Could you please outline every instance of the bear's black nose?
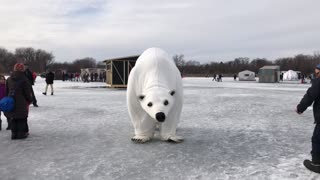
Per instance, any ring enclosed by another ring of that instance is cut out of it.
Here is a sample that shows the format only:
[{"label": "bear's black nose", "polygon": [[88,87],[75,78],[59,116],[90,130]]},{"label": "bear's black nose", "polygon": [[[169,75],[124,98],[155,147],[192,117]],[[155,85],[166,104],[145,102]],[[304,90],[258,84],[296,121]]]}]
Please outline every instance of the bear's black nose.
[{"label": "bear's black nose", "polygon": [[164,122],[165,120],[165,114],[163,112],[160,112],[156,113],[156,120],[160,122]]}]

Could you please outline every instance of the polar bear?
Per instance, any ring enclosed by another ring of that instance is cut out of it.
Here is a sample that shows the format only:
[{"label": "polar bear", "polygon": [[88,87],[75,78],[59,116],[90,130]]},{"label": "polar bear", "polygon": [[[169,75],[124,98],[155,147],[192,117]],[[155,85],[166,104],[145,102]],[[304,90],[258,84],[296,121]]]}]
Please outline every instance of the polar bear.
[{"label": "polar bear", "polygon": [[127,104],[129,113],[135,132],[135,136],[131,138],[132,141],[142,143],[149,141],[154,135],[156,125],[159,125],[159,128],[161,139],[165,141],[174,142],[178,143],[183,141],[183,137],[176,136],[176,129],[179,121],[183,103],[183,91],[181,75],[173,60],[169,56],[166,52],[159,48],[150,48],[145,50],[138,59],[135,66],[131,71],[128,79],[127,92]]}]

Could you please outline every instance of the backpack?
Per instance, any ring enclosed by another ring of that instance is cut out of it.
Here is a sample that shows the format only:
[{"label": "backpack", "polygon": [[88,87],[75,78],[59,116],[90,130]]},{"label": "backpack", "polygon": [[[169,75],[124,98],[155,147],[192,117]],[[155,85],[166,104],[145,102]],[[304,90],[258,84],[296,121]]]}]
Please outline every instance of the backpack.
[{"label": "backpack", "polygon": [[16,89],[17,89],[23,80],[19,80],[21,81],[17,81],[15,87],[14,91],[9,95],[5,97],[0,100],[0,111],[7,112],[12,112],[14,110],[15,104],[15,100],[14,98]]},{"label": "backpack", "polygon": [[11,96],[7,96],[3,98],[0,101],[0,110],[4,112],[12,112],[14,110],[15,102],[14,98]]}]

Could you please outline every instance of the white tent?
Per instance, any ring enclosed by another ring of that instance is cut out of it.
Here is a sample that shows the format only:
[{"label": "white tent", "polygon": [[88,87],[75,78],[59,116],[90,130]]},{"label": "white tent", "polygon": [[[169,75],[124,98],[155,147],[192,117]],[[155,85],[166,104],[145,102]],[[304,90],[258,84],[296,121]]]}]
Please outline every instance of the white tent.
[{"label": "white tent", "polygon": [[296,72],[292,70],[288,70],[287,72],[283,74],[283,80],[286,81],[293,81],[298,80],[298,76],[297,72]]},{"label": "white tent", "polygon": [[253,81],[257,80],[255,78],[255,73],[251,71],[247,70],[239,72],[238,77],[239,77],[239,81]]}]

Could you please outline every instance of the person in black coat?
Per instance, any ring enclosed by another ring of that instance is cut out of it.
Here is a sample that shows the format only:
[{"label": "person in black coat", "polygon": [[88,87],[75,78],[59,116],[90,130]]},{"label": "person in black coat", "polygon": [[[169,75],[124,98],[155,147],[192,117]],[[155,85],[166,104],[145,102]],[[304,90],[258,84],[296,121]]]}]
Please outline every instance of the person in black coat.
[{"label": "person in black coat", "polygon": [[314,120],[315,126],[312,138],[311,137],[312,143],[312,150],[311,152],[312,160],[305,160],[304,163],[305,167],[312,171],[319,173],[320,173],[320,64],[316,66],[315,71],[315,78],[312,83],[312,86],[308,89],[306,93],[300,102],[297,106],[296,112],[301,115],[309,106],[313,104],[313,110]]},{"label": "person in black coat", "polygon": [[27,78],[29,81],[29,82],[32,86],[31,85],[32,96],[33,100],[32,101],[34,107],[38,107],[37,100],[35,96],[34,91],[32,87],[33,86],[35,81],[33,77],[33,75],[30,69],[29,68],[28,64],[24,64],[25,68],[25,74]]},{"label": "person in black coat", "polygon": [[47,95],[47,90],[49,85],[51,88],[51,94],[52,96],[54,92],[53,88],[53,84],[55,76],[53,72],[51,71],[49,71],[46,75],[46,80],[45,78],[46,83],[45,92],[42,93],[45,95]]},{"label": "person in black coat", "polygon": [[6,91],[7,95],[13,95],[15,100],[15,107],[13,111],[11,112],[6,112],[5,115],[10,118],[11,118],[11,133],[12,131],[11,139],[22,139],[26,138],[29,134],[29,129],[27,121],[28,116],[29,112],[29,104],[31,103],[32,99],[32,93],[31,91],[32,87],[29,81],[25,75],[24,68],[26,67],[21,63],[17,63],[14,67],[14,71],[11,75],[7,80],[6,89],[8,90]]}]

